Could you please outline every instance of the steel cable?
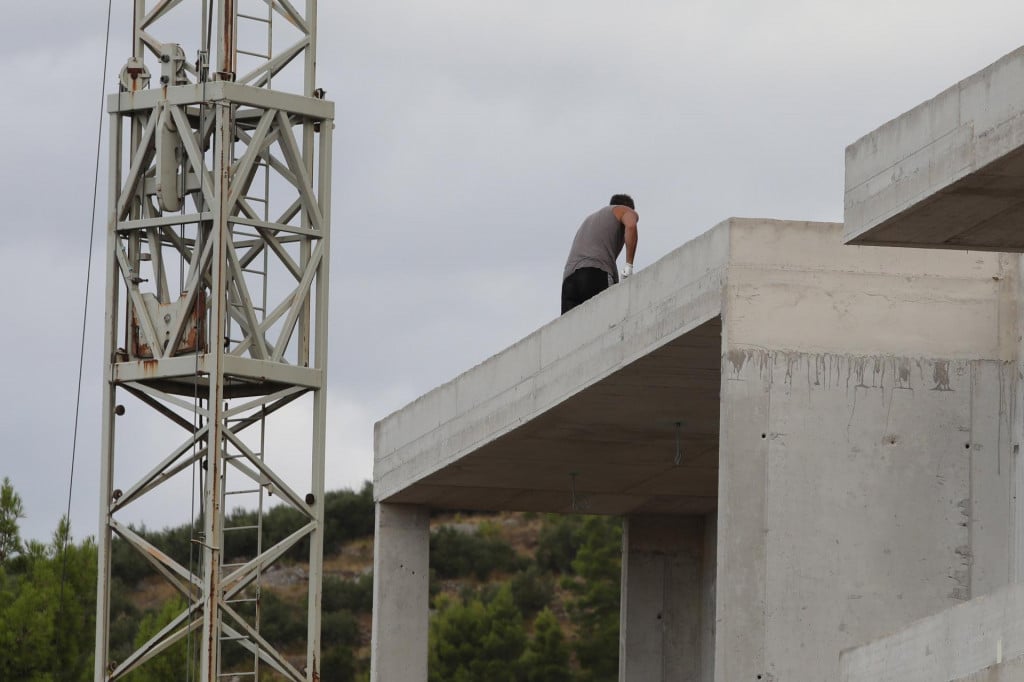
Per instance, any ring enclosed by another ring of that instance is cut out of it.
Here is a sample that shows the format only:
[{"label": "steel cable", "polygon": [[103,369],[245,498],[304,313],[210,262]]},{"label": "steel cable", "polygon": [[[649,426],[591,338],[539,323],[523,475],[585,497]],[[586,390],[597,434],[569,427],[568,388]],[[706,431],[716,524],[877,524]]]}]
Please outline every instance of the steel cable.
[{"label": "steel cable", "polygon": [[[67,575],[67,550],[71,535],[71,510],[81,399],[85,344],[88,317],[89,287],[91,277],[99,178],[105,92],[111,30],[112,4],[113,0],[108,0],[105,35],[103,64],[101,78],[99,115],[97,132],[90,228],[84,294],[84,299],[74,422],[73,431],[67,502],[65,517],[65,531],[63,535],[61,579],[55,637],[56,650],[60,652],[60,625],[63,621],[64,598]],[[65,671],[54,671],[62,677]]]}]

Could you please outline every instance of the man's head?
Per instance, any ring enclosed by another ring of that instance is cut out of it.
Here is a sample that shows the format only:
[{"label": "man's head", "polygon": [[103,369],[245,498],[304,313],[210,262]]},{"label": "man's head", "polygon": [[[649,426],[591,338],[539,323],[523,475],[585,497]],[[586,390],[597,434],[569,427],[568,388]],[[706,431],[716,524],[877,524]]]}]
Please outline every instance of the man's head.
[{"label": "man's head", "polygon": [[633,200],[628,194],[614,194],[610,200],[609,205],[617,205],[626,206],[631,209],[635,209],[635,205]]}]

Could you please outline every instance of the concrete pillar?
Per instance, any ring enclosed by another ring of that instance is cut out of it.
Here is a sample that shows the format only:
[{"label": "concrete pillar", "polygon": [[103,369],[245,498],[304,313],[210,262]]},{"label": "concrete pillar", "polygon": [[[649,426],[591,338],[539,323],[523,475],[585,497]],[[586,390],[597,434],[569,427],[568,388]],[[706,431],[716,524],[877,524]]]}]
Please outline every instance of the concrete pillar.
[{"label": "concrete pillar", "polygon": [[765,665],[766,510],[769,384],[763,381],[732,381],[727,375],[722,381],[720,424],[720,442],[716,603],[717,608],[715,674],[718,682],[737,680],[767,680]]},{"label": "concrete pillar", "polygon": [[701,674],[699,678],[702,682],[715,682],[715,663],[717,570],[718,514],[717,510],[704,517],[704,548],[702,560],[701,595]]},{"label": "concrete pillar", "polygon": [[715,573],[704,564],[714,562],[714,553],[706,554],[705,519],[701,517],[659,516],[631,516],[624,523],[620,631],[619,682],[696,682],[713,678],[704,676],[705,666],[701,656],[714,648],[702,640],[714,631],[706,628],[703,621],[709,608],[713,611],[714,596],[707,597],[706,575]]},{"label": "concrete pillar", "polygon": [[429,596],[429,509],[419,506],[378,503],[376,509],[371,657],[371,682],[427,682]]},{"label": "concrete pillar", "polygon": [[1012,445],[1012,489],[1011,562],[1011,580],[1016,583],[1024,583],[1024,467],[1019,464],[1018,457],[1024,437],[1024,384],[1021,380],[1024,375],[1024,258],[1018,258],[1013,300],[1015,306],[1013,319],[1015,323],[1014,333],[1017,340],[1014,357],[1017,372],[1012,383],[1012,401],[1010,410],[1012,417],[1010,432],[1007,439]]}]

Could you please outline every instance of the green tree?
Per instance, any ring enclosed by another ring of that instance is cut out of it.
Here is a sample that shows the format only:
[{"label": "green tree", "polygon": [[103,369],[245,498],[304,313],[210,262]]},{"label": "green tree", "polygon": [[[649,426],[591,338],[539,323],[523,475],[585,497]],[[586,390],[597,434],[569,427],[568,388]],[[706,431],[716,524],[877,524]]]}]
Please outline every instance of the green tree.
[{"label": "green tree", "polygon": [[475,599],[466,604],[443,597],[438,600],[439,613],[434,616],[430,626],[429,682],[517,682],[519,678],[519,660],[523,653],[526,639],[521,616],[514,603],[510,589],[506,584],[487,606]]},{"label": "green tree", "polygon": [[538,547],[536,553],[536,563],[543,570],[564,574],[572,573],[572,562],[576,555],[582,542],[581,532],[586,517],[574,515],[547,514],[538,535]]},{"label": "green tree", "polygon": [[337,551],[343,543],[354,539],[373,535],[375,519],[375,508],[372,483],[365,481],[360,491],[344,490],[330,492],[325,495],[325,521],[324,542],[326,551]]},{"label": "green tree", "polygon": [[322,653],[321,678],[322,682],[351,682],[355,679],[356,665],[353,649],[358,645],[359,637],[358,622],[349,610],[324,611],[321,627],[321,641]]},{"label": "green tree", "polygon": [[436,604],[438,612],[431,621],[429,631],[428,678],[430,682],[472,682],[469,669],[479,654],[479,641],[486,624],[486,611],[483,603],[478,600],[473,600],[467,603],[452,600],[442,595],[437,599]]},{"label": "green tree", "polygon": [[306,605],[304,601],[282,598],[276,592],[269,590],[263,590],[261,597],[261,635],[270,643],[278,649],[285,650],[291,647],[301,646],[305,644],[307,636],[307,616]]},{"label": "green tree", "polygon": [[471,575],[482,581],[487,580],[493,571],[513,571],[524,565],[522,558],[517,556],[516,551],[482,523],[482,528],[476,533],[465,533],[449,526],[444,526],[431,533],[430,542],[430,563],[432,572],[439,578],[456,578]]},{"label": "green tree", "polygon": [[322,586],[322,609],[324,613],[345,609],[354,613],[370,613],[372,609],[372,594],[373,578],[372,574],[366,574],[352,580],[347,580],[333,576],[324,576]]},{"label": "green tree", "polygon": [[33,682],[86,682],[92,679],[96,547],[90,538],[78,546],[71,542],[67,520],[62,519],[50,546],[31,541],[19,561],[19,572],[0,573],[0,680],[29,680]]},{"label": "green tree", "polygon": [[21,498],[15,490],[8,477],[4,477],[3,481],[0,485],[0,565],[4,564],[13,555],[21,552],[22,546],[20,536],[19,520],[25,518],[23,506]]},{"label": "green tree", "polygon": [[537,616],[534,623],[534,631],[520,662],[526,682],[571,682],[570,657],[569,650],[559,623],[553,612],[546,607]]},{"label": "green tree", "polygon": [[[129,682],[178,682],[189,677],[188,672],[191,664],[193,677],[198,676],[197,657],[188,655],[188,636],[172,645],[126,677]],[[183,598],[178,596],[166,601],[159,610],[148,612],[143,618],[134,639],[134,649],[140,648],[188,607]],[[193,634],[192,641],[197,642],[198,636]]]},{"label": "green tree", "polygon": [[585,682],[610,682],[617,679],[618,667],[619,611],[621,568],[621,522],[617,519],[598,517],[587,517],[581,529],[582,543],[572,565],[576,577],[564,579],[563,585],[575,595],[567,604],[570,618],[575,628],[573,649],[581,669],[580,681]]},{"label": "green tree", "polygon": [[41,585],[35,580],[27,576],[21,579],[7,580],[4,591],[0,596],[0,680],[30,680],[34,682],[52,682],[53,678],[46,662],[51,661],[54,654],[53,607],[56,601],[53,584]]},{"label": "green tree", "polygon": [[525,617],[530,618],[550,603],[554,594],[554,580],[550,574],[543,573],[535,564],[531,564],[526,570],[519,572],[512,577],[509,583],[516,606]]},{"label": "green tree", "polygon": [[132,590],[119,579],[113,578],[111,582],[110,593],[110,659],[123,662],[134,650],[133,641],[139,626],[142,615],[132,602],[130,597]]},{"label": "green tree", "polygon": [[97,549],[93,538],[88,538],[79,544],[73,543],[68,520],[65,516],[60,522],[53,538],[52,551],[53,560],[48,563],[48,578],[58,585],[54,627],[56,652],[54,659],[59,667],[61,681],[80,680],[84,682],[93,678],[93,668],[95,621],[95,591],[97,571]]},{"label": "green tree", "polygon": [[481,652],[484,662],[485,680],[508,680],[512,682],[516,680],[517,663],[524,650],[526,639],[521,615],[515,604],[510,587],[506,584],[499,591],[495,597],[487,606],[488,629],[483,638],[483,646]]},{"label": "green tree", "polygon": [[353,682],[356,678],[356,663],[352,647],[339,645],[323,645],[321,657],[322,661],[321,672],[321,682]]}]

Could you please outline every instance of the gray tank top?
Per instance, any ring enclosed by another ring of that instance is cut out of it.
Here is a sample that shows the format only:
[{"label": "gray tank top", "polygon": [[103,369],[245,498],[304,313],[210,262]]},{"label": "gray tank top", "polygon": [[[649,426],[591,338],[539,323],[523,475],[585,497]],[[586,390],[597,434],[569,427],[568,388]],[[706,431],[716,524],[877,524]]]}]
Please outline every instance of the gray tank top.
[{"label": "gray tank top", "polygon": [[588,267],[595,267],[605,271],[611,276],[613,282],[618,282],[616,260],[624,245],[624,226],[614,215],[612,206],[606,206],[585,218],[576,234],[570,250],[563,274],[563,280],[579,268]]}]

